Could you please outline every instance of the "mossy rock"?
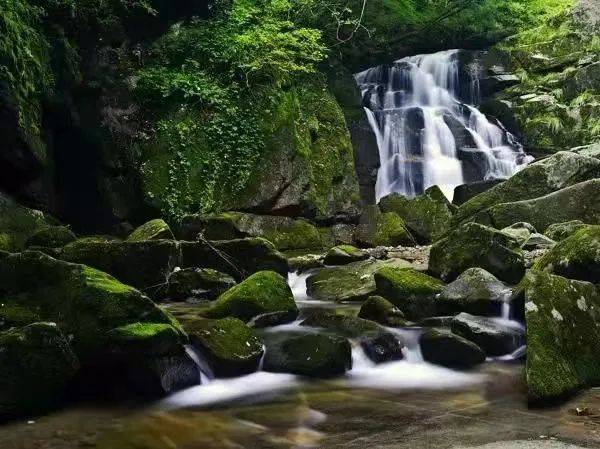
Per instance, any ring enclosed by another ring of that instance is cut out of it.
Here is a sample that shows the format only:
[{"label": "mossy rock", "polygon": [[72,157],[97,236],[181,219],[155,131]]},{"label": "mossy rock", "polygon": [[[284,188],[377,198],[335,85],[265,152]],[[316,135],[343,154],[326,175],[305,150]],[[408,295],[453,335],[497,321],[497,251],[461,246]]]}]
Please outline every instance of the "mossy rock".
[{"label": "mossy rock", "polygon": [[115,353],[130,355],[133,354],[144,354],[149,356],[164,355],[176,352],[181,344],[187,341],[182,335],[181,331],[166,323],[140,323],[138,322],[113,329],[107,333],[107,351]]},{"label": "mossy rock", "polygon": [[258,367],[260,360],[264,353],[262,341],[258,338],[254,331],[239,319],[230,317],[218,320],[199,320],[186,328],[188,332],[191,343],[206,356],[214,374],[218,377],[226,377],[237,376],[254,372]]},{"label": "mossy rock", "polygon": [[568,237],[572,235],[579,230],[588,226],[580,220],[572,220],[567,222],[557,223],[553,224],[548,227],[544,233],[544,235],[553,240],[557,242],[563,240]]},{"label": "mossy rock", "polygon": [[558,243],[540,258],[535,263],[533,268],[568,278],[598,283],[600,280],[600,225],[588,226],[579,230],[569,237]]},{"label": "mossy rock", "polygon": [[422,242],[429,242],[434,241],[442,236],[449,230],[453,212],[452,206],[437,185],[425,190],[425,193],[414,198],[407,198],[399,194],[394,193],[382,198],[378,204],[382,212],[394,212],[403,220],[413,236],[418,240]]},{"label": "mossy rock", "polygon": [[268,346],[264,362],[264,370],[272,372],[288,373],[310,377],[327,378],[342,375],[352,367],[351,345],[345,338],[330,335],[308,334],[309,335],[293,336],[272,344]]},{"label": "mossy rock", "polygon": [[384,328],[372,321],[354,316],[338,313],[320,311],[313,313],[300,323],[301,326],[305,326],[325,329],[339,335],[350,338],[355,338],[369,336],[378,335],[384,332]]},{"label": "mossy rock", "polygon": [[292,292],[285,279],[277,273],[269,271],[262,271],[254,274],[221,295],[210,309],[204,313],[208,318],[222,318],[232,316],[247,322],[259,315],[274,312],[288,312],[288,321],[293,321],[299,313],[294,300]]},{"label": "mossy rock", "polygon": [[235,279],[230,275],[208,268],[188,268],[176,271],[169,275],[166,296],[171,300],[184,300],[190,298],[199,298],[214,299],[232,287],[236,285]]},{"label": "mossy rock", "polygon": [[502,232],[492,228],[475,223],[467,223],[454,230],[443,239],[433,245],[430,253],[429,270],[435,275],[446,281],[452,281],[468,268],[479,267],[491,273],[503,281],[514,284],[519,282],[525,272],[524,259],[517,240]]},{"label": "mossy rock", "polygon": [[498,322],[492,318],[476,316],[463,312],[453,318],[451,325],[452,332],[463,337],[479,346],[487,355],[494,356],[501,356],[510,354],[523,345],[525,342],[523,329],[516,327],[510,327]]},{"label": "mossy rock", "polygon": [[340,245],[332,248],[325,254],[324,263],[327,265],[345,265],[349,263],[365,260],[369,258],[368,253],[351,245]]},{"label": "mossy rock", "polygon": [[25,246],[29,248],[32,247],[55,248],[62,247],[76,240],[77,238],[75,234],[66,226],[49,226],[41,228],[27,239]]},{"label": "mossy rock", "polygon": [[529,223],[519,222],[511,225],[500,230],[517,240],[521,247],[528,241],[532,234],[537,232],[535,228]]},{"label": "mossy rock", "polygon": [[0,419],[12,418],[21,415],[36,415],[44,412],[57,405],[64,399],[67,386],[79,368],[79,363],[67,339],[54,323],[39,322],[0,333]]},{"label": "mossy rock", "polygon": [[386,298],[403,312],[406,317],[410,319],[417,319],[435,315],[435,296],[441,292],[444,284],[443,282],[428,275],[409,268],[403,268],[383,267],[376,272],[374,276],[377,293]]},{"label": "mossy rock", "polygon": [[168,224],[163,219],[154,219],[138,227],[128,236],[127,241],[132,242],[138,242],[150,240],[160,240],[165,239],[170,240],[174,240],[174,236]]},{"label": "mossy rock", "polygon": [[484,362],[486,358],[485,353],[474,343],[445,329],[429,329],[421,335],[419,341],[424,360],[433,363],[452,368],[471,368]]},{"label": "mossy rock", "polygon": [[380,296],[371,296],[363,303],[357,317],[376,322],[384,326],[393,327],[403,327],[407,325],[403,312],[386,299]]},{"label": "mossy rock", "polygon": [[412,267],[410,263],[401,259],[392,259],[384,261],[370,260],[355,262],[343,266],[327,268],[320,270],[307,278],[307,292],[308,296],[314,299],[326,301],[360,301],[375,293],[376,288],[374,277],[374,273],[383,267],[388,266],[403,268],[407,268]]},{"label": "mossy rock", "polygon": [[526,368],[528,395],[530,401],[539,403],[560,400],[584,387],[600,385],[600,295],[596,287],[591,283],[572,280],[535,270],[529,270],[518,288],[525,306],[525,313],[527,328],[527,364]]},{"label": "mossy rock", "polygon": [[132,287],[123,284],[108,274],[86,266],[61,261],[39,252],[28,251],[21,253],[12,254],[0,259],[0,310],[9,310],[14,318],[19,318],[23,321],[27,320],[56,322],[63,333],[72,336],[71,344],[82,363],[90,362],[100,350],[104,348],[106,333],[115,328],[139,322],[162,323],[172,325],[178,332],[183,333],[180,327],[171,316],[161,310],[147,297]]},{"label": "mossy rock", "polygon": [[396,213],[392,212],[382,213],[377,206],[368,206],[362,214],[355,236],[356,243],[361,247],[394,246],[398,246],[402,245],[409,246],[413,246],[415,241],[406,226],[404,222]]}]

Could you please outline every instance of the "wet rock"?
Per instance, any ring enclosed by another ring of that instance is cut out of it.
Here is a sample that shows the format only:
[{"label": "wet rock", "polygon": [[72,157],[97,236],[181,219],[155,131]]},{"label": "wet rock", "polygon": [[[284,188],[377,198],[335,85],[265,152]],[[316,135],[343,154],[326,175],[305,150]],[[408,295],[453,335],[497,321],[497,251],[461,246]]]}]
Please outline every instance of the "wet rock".
[{"label": "wet rock", "polygon": [[248,326],[257,329],[275,326],[293,321],[297,316],[296,312],[284,311],[279,311],[277,312],[271,312],[262,314],[255,316],[252,320],[248,322]]},{"label": "wet rock", "polygon": [[580,220],[574,220],[566,222],[552,224],[547,228],[544,234],[547,237],[557,242],[565,239],[573,234],[579,230],[588,226]]},{"label": "wet rock", "polygon": [[422,327],[440,327],[444,328],[446,327],[450,328],[453,318],[454,320],[454,315],[450,316],[443,316],[431,317],[423,319],[418,322],[418,325]]},{"label": "wet rock", "polygon": [[288,260],[290,271],[295,272],[304,272],[316,268],[322,268],[324,265],[324,254],[303,254],[305,255],[293,256],[289,257]]},{"label": "wet rock", "polygon": [[262,271],[254,274],[219,296],[212,307],[205,312],[206,317],[214,318],[235,317],[247,322],[259,315],[274,312],[288,312],[289,321],[293,321],[298,314],[298,310],[294,300],[292,292],[285,279],[277,273],[269,271]]},{"label": "wet rock", "polygon": [[25,245],[28,248],[36,247],[49,248],[57,248],[62,247],[76,240],[77,238],[73,232],[66,226],[47,226],[41,228],[28,238]]},{"label": "wet rock", "polygon": [[174,236],[168,224],[163,219],[154,219],[142,225],[134,230],[126,240],[132,242],[137,242],[151,240],[159,240],[163,239],[174,240]]},{"label": "wet rock", "polygon": [[315,312],[309,316],[300,323],[301,326],[306,326],[326,329],[339,335],[350,338],[355,338],[377,335],[384,333],[384,328],[372,321],[353,316],[329,312]]},{"label": "wet rock", "polygon": [[463,204],[472,198],[490,189],[495,186],[505,181],[502,179],[496,179],[492,180],[477,181],[470,183],[457,186],[454,190],[454,193],[452,203],[458,206]]},{"label": "wet rock", "polygon": [[522,329],[505,326],[494,319],[476,316],[465,313],[461,313],[454,318],[451,324],[451,331],[471,341],[480,347],[487,355],[494,356],[499,356],[509,354],[524,344],[524,337]]},{"label": "wet rock", "polygon": [[470,268],[464,272],[453,282],[443,287],[442,291],[436,300],[438,310],[450,313],[466,312],[478,315],[489,315],[498,314],[501,308],[501,304],[510,297],[511,290],[507,285],[500,281],[490,273],[480,268]]},{"label": "wet rock", "polygon": [[401,310],[408,319],[417,319],[430,316],[435,315],[435,296],[442,291],[444,284],[439,280],[413,269],[387,267],[383,267],[376,272],[374,277],[378,294],[386,298],[393,304]]},{"label": "wet rock", "polygon": [[288,373],[311,377],[326,378],[341,375],[351,368],[352,364],[351,349],[350,343],[344,338],[330,335],[308,334],[309,335],[293,336],[268,345],[264,361],[264,370],[272,372]]},{"label": "wet rock", "polygon": [[511,225],[502,229],[502,232],[509,235],[518,241],[519,246],[523,246],[529,239],[531,235],[537,232],[533,226],[529,223],[519,222]]},{"label": "wet rock", "polygon": [[598,344],[600,340],[600,295],[594,285],[587,282],[577,281],[530,269],[519,286],[519,292],[525,304],[525,312],[527,327],[527,363],[526,370],[529,401],[538,402],[547,402],[560,399],[586,386],[596,386],[600,384],[600,367],[598,363],[600,352]]},{"label": "wet rock", "polygon": [[396,246],[403,245],[410,246],[415,244],[414,239],[411,235],[404,222],[397,214],[390,212],[382,213],[377,206],[367,206],[360,219],[360,223],[357,229],[355,236],[356,243],[361,247],[392,246]]},{"label": "wet rock", "polygon": [[235,318],[226,318],[218,320],[199,320],[192,325],[186,327],[191,343],[206,356],[214,374],[218,377],[231,377],[255,372],[264,353],[262,341],[256,335],[253,330],[242,321]]},{"label": "wet rock", "polygon": [[558,243],[544,255],[536,261],[533,268],[568,278],[598,283],[600,280],[600,226],[588,226],[580,230]]},{"label": "wet rock", "polygon": [[42,413],[55,406],[63,399],[67,386],[79,368],[79,363],[67,339],[55,324],[39,322],[18,328],[14,328],[0,333],[0,420],[21,415],[29,415]]},{"label": "wet rock", "polygon": [[524,259],[517,240],[506,234],[493,228],[474,223],[467,223],[454,230],[443,239],[435,243],[431,249],[429,267],[430,271],[435,275],[446,281],[452,281],[468,268],[478,267],[484,269],[497,277],[501,280],[510,283],[518,283],[524,273]]},{"label": "wet rock", "polygon": [[340,267],[325,268],[312,275],[307,278],[307,292],[309,296],[317,300],[332,301],[357,301],[362,300],[373,294],[376,289],[374,277],[374,273],[383,267],[388,266],[407,268],[412,264],[401,259],[391,259],[386,261],[369,260],[351,263]]},{"label": "wet rock", "polygon": [[361,346],[365,352],[365,355],[371,360],[376,363],[382,363],[404,359],[402,350],[403,346],[393,334],[389,333],[385,333],[374,337],[369,337],[360,341]]},{"label": "wet rock", "polygon": [[358,317],[376,322],[384,326],[395,327],[402,327],[408,325],[401,310],[399,309],[386,299],[380,296],[370,296],[363,304],[359,312]]},{"label": "wet rock", "polygon": [[452,368],[470,368],[484,362],[486,357],[484,352],[474,343],[448,330],[438,329],[430,329],[423,333],[420,338],[420,345],[424,360],[429,362]]},{"label": "wet rock", "polygon": [[345,265],[349,263],[365,260],[369,258],[369,254],[366,252],[350,245],[341,245],[332,248],[326,253],[324,261],[325,265]]},{"label": "wet rock", "polygon": [[199,298],[214,299],[232,287],[236,285],[235,279],[227,274],[208,268],[189,268],[175,271],[168,277],[167,297],[172,300],[184,300],[190,298]]}]

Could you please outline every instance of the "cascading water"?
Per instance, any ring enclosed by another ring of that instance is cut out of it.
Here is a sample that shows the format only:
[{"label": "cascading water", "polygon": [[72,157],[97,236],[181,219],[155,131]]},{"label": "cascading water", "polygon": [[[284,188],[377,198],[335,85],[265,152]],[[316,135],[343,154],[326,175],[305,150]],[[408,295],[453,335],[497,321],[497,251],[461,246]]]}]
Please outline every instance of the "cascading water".
[{"label": "cascading water", "polygon": [[380,162],[376,186],[376,201],[392,192],[397,192],[409,197],[414,197],[432,185],[438,185],[448,198],[452,199],[454,187],[463,183],[486,179],[507,178],[530,160],[515,137],[506,130],[499,121],[494,123],[475,107],[479,100],[479,79],[477,74],[469,73],[468,86],[462,74],[458,49],[433,54],[408,57],[397,61],[392,65],[375,67],[354,75],[362,92],[363,102],[369,121],[376,136],[379,150]]}]

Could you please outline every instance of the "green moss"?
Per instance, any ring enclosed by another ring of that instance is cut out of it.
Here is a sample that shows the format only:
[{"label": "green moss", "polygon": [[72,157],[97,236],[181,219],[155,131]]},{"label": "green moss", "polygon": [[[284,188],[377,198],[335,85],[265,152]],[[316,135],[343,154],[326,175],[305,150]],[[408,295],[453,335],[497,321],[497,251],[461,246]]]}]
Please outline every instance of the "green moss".
[{"label": "green moss", "polygon": [[383,328],[372,321],[358,317],[340,313],[333,313],[324,311],[320,311],[314,313],[302,321],[301,325],[311,327],[322,328],[340,335],[351,338],[356,338],[368,335],[375,335],[383,332]]},{"label": "green moss", "polygon": [[266,230],[262,236],[273,243],[277,249],[282,251],[289,250],[298,249],[321,248],[323,245],[323,241],[318,229],[313,225],[307,221],[303,220],[295,220],[290,226],[286,226],[282,228],[270,230]]},{"label": "green moss", "polygon": [[356,233],[355,239],[360,246],[368,247],[379,246],[387,246],[414,245],[415,241],[405,225],[404,221],[395,212],[389,212],[381,213],[377,206],[371,206],[364,209],[361,217],[361,221]]},{"label": "green moss", "polygon": [[56,248],[61,247],[76,240],[75,234],[66,226],[47,226],[40,229],[27,239],[26,246],[29,247],[36,246],[50,248]]},{"label": "green moss", "polygon": [[108,344],[113,352],[129,354],[162,355],[177,352],[176,348],[178,348],[185,340],[180,330],[176,330],[172,325],[164,323],[135,323],[119,327],[108,332],[107,334]]},{"label": "green moss", "polygon": [[131,242],[152,240],[167,239],[175,240],[173,234],[167,223],[161,219],[154,219],[142,225],[133,231],[126,240]]},{"label": "green moss", "polygon": [[381,296],[371,296],[363,303],[357,317],[374,321],[385,326],[396,327],[402,327],[407,325],[403,312],[386,299]]},{"label": "green moss", "polygon": [[572,235],[579,230],[588,226],[580,220],[574,220],[566,222],[552,224],[545,231],[544,235],[555,241],[560,241]]},{"label": "green moss", "polygon": [[342,265],[367,259],[369,258],[369,254],[365,251],[359,249],[351,245],[339,245],[330,249],[326,254],[323,262],[327,265]]}]

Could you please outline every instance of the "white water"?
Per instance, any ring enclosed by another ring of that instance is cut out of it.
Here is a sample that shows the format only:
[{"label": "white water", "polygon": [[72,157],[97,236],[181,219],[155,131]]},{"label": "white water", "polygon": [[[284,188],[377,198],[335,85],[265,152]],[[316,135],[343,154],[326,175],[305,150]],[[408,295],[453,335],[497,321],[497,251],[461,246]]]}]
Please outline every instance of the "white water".
[{"label": "white water", "polygon": [[[392,66],[378,66],[354,75],[362,93],[366,114],[377,139],[380,161],[376,187],[376,202],[390,193],[397,192],[409,197],[414,197],[433,185],[438,185],[448,198],[452,199],[454,188],[466,181],[472,182],[476,179],[465,179],[460,150],[476,154],[481,161],[482,179],[508,178],[530,160],[524,153],[516,138],[505,130],[500,123],[492,123],[474,105],[479,97],[479,82],[476,76],[469,80],[468,99],[460,100],[466,90],[460,81],[458,49],[433,54],[408,57],[397,61]],[[456,133],[467,134],[472,142],[469,148],[457,148]],[[449,123],[454,123],[454,133]]]}]

